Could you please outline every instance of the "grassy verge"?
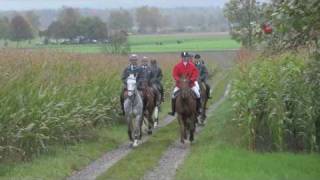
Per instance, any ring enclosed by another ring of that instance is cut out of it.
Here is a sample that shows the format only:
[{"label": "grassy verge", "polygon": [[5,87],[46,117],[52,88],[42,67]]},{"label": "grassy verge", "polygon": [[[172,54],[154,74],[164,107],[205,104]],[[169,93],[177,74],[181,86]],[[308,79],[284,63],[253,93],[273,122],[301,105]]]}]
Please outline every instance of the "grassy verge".
[{"label": "grassy verge", "polygon": [[111,127],[105,128],[97,129],[97,139],[92,142],[85,142],[65,147],[59,146],[53,148],[48,153],[41,155],[33,161],[21,163],[3,164],[0,165],[0,179],[6,180],[11,179],[18,179],[29,180],[40,179],[51,180],[62,179],[67,176],[68,176],[74,171],[80,169],[95,159],[101,156],[105,152],[115,148],[120,144],[127,140],[126,127],[125,125],[116,125]]},{"label": "grassy verge", "polygon": [[198,140],[192,148],[191,153],[187,158],[183,166],[178,171],[176,178],[180,180],[203,179],[226,179],[230,180],[235,179],[239,180],[243,179],[280,180],[288,179],[292,180],[299,179],[307,179],[305,180],[319,179],[320,175],[320,163],[318,154],[303,154],[281,153],[256,153],[248,151],[241,147],[241,132],[239,132],[229,124],[232,117],[231,102],[225,101],[214,113],[208,121],[207,126],[198,137]]}]

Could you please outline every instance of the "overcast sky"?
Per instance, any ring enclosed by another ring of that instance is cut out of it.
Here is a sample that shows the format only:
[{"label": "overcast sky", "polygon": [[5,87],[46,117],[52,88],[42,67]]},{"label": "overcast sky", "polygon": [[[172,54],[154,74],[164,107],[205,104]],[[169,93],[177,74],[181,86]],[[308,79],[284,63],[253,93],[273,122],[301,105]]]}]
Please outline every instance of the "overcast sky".
[{"label": "overcast sky", "polygon": [[100,9],[113,8],[130,8],[145,5],[163,7],[167,7],[196,6],[203,7],[214,6],[218,6],[222,7],[227,0],[0,0],[0,10],[18,10],[41,9],[55,9],[60,8],[63,6],[68,6],[82,8],[96,8]]}]

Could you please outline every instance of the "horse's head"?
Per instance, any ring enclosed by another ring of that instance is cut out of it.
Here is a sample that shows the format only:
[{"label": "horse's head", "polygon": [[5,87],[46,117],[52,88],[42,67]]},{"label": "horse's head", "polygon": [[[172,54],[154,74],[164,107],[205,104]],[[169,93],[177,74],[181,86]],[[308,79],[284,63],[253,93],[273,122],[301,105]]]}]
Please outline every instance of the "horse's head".
[{"label": "horse's head", "polygon": [[189,96],[190,98],[190,80],[189,80],[184,76],[182,76],[179,81],[180,89],[181,97],[184,99],[188,98]]},{"label": "horse's head", "polygon": [[135,94],[136,89],[137,87],[136,82],[136,78],[134,74],[130,74],[127,79],[127,86],[128,96],[130,97]]}]

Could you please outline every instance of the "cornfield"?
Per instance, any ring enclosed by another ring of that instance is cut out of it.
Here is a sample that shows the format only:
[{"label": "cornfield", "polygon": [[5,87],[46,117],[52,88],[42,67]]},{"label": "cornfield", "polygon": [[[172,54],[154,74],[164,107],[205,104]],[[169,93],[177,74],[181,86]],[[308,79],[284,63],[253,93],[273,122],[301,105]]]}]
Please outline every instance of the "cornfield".
[{"label": "cornfield", "polygon": [[[41,153],[49,150],[51,145],[58,144],[70,144],[95,137],[93,129],[98,126],[103,126],[113,124],[118,118],[119,105],[118,98],[122,84],[120,81],[120,75],[127,62],[127,56],[111,56],[100,54],[73,54],[49,51],[15,50],[0,50],[0,153],[1,161],[8,160],[27,160]],[[172,61],[175,57],[162,55],[158,55],[157,58],[165,71],[164,84],[167,90],[173,84],[170,77],[171,67],[176,61]]]},{"label": "cornfield", "polygon": [[250,149],[264,151],[272,151],[276,150],[281,151],[314,151],[319,149],[320,141],[320,111],[319,107],[320,97],[319,91],[320,87],[320,63],[316,60],[305,60],[302,56],[286,54],[270,58],[259,57],[255,60],[239,64],[238,67],[237,77],[233,82],[232,98],[235,115],[234,122],[246,132],[244,136]]}]

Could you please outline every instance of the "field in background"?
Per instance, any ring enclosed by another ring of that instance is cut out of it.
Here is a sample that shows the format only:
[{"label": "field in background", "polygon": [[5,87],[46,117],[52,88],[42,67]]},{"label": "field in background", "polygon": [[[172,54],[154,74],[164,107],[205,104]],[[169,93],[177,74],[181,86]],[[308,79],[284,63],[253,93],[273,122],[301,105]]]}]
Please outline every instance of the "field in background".
[{"label": "field in background", "polygon": [[[129,36],[129,43],[131,47],[131,52],[135,53],[148,52],[179,52],[183,50],[190,51],[208,51],[217,50],[232,49],[236,49],[240,48],[240,44],[235,41],[231,39],[229,35],[225,33],[189,33],[191,34],[184,33],[179,34],[157,35],[135,35]],[[34,39],[30,44],[27,42],[20,42],[20,48],[42,48],[60,50],[67,52],[84,53],[98,53],[103,52],[105,48],[98,44],[71,45],[35,45],[40,42],[40,39]],[[9,42],[9,47],[16,47],[16,42]],[[0,47],[3,47],[3,43],[4,42],[0,41]]]}]

